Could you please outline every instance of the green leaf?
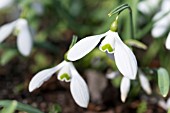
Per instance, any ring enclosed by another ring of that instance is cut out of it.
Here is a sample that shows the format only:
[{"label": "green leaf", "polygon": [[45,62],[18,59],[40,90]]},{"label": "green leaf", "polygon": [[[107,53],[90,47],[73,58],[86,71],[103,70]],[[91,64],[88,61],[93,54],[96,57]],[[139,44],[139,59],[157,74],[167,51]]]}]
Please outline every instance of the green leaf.
[{"label": "green leaf", "polygon": [[1,65],[5,65],[6,64],[17,55],[17,52],[14,50],[8,50],[4,51],[4,52],[2,56],[1,55],[1,60],[0,61]]},{"label": "green leaf", "polygon": [[17,101],[13,100],[15,101],[11,101],[10,105],[2,109],[2,111],[0,113],[14,113],[17,106]]},{"label": "green leaf", "polygon": [[[17,103],[16,110],[24,111],[30,113],[44,113],[39,110],[29,105],[25,104],[15,101]],[[9,100],[1,100],[0,103],[0,107],[7,107],[13,103],[13,101]],[[8,113],[10,113],[9,111]],[[2,111],[2,113],[3,113],[3,112]]]},{"label": "green leaf", "polygon": [[169,75],[166,69],[162,68],[159,68],[157,72],[158,74],[158,84],[160,91],[160,93],[164,96],[162,97],[166,97],[169,91]]}]

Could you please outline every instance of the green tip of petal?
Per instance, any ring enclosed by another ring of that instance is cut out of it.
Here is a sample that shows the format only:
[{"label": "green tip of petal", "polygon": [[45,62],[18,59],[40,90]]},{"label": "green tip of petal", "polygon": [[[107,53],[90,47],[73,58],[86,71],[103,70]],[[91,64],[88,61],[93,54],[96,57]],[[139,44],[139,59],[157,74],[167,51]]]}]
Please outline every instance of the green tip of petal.
[{"label": "green tip of petal", "polygon": [[70,81],[71,78],[70,77],[67,73],[62,73],[64,74],[60,75],[59,79],[62,81],[67,80],[65,81]]},{"label": "green tip of petal", "polygon": [[113,53],[113,49],[110,44],[105,44],[104,47],[103,45],[101,49],[104,51],[106,51],[106,50],[111,53],[112,51]]}]

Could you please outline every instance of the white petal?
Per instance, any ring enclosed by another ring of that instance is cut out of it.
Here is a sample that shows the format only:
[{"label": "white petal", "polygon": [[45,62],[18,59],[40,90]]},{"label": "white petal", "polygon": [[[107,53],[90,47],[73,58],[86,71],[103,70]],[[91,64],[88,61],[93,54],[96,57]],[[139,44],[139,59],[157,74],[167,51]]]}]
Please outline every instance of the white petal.
[{"label": "white petal", "polygon": [[169,15],[168,15],[164,17],[160,20],[158,21],[154,24],[151,34],[152,32],[152,35],[154,38],[158,38],[164,35],[169,29],[168,29],[170,25],[169,20]]},{"label": "white petal", "polygon": [[6,39],[12,32],[16,24],[16,21],[9,23],[4,25],[1,27],[0,28],[0,43]]},{"label": "white petal", "polygon": [[32,47],[33,42],[32,39],[31,33],[29,29],[27,21],[23,19],[19,19],[17,24],[17,28],[19,31],[18,37],[17,40],[17,45],[18,49],[22,55],[27,56],[30,54]]},{"label": "white petal", "polygon": [[57,71],[64,66],[65,62],[64,60],[63,62],[56,66],[52,68],[43,70],[36,74],[31,80],[29,84],[29,92],[31,92],[36,89],[40,87],[45,81],[49,80],[52,75]]},{"label": "white petal", "polygon": [[71,92],[72,95],[76,103],[80,106],[84,108],[87,108],[89,101],[89,91],[87,85],[83,79],[79,74],[73,65],[72,64],[71,69],[72,77],[70,86]]},{"label": "white petal", "polygon": [[[117,36],[116,32],[108,31],[107,35],[103,40],[100,45],[99,48],[101,51],[106,52],[107,51],[109,53],[114,53],[115,43],[114,37]],[[103,50],[104,45],[105,47]],[[107,49],[106,47],[107,45]]]},{"label": "white petal", "polygon": [[139,71],[139,77],[140,83],[143,89],[147,94],[151,94],[152,93],[149,81],[147,78],[143,73],[144,72]]},{"label": "white petal", "polygon": [[67,56],[68,60],[72,61],[76,61],[76,60],[80,59],[86,55],[96,47],[99,42],[100,42],[101,38],[102,38],[108,33],[103,33],[105,34],[91,36],[87,37],[83,39],[82,39],[73,46],[68,52]]},{"label": "white petal", "polygon": [[[59,79],[57,80],[68,82],[70,82],[71,78],[70,66],[70,62],[66,62],[65,64],[60,70],[57,77]],[[64,76],[65,76],[65,77],[64,78]]]},{"label": "white petal", "polygon": [[0,0],[0,10],[10,7],[11,7],[14,2],[14,0]]},{"label": "white petal", "polygon": [[115,60],[116,64],[120,72],[126,77],[130,79],[134,79],[136,78],[137,70],[137,63],[135,55],[133,53],[129,47],[128,47],[123,43],[117,33],[117,37],[115,39],[115,54],[114,52]]},{"label": "white petal", "polygon": [[158,105],[164,109],[165,110],[167,110],[167,105],[163,99],[162,99],[158,101]]},{"label": "white petal", "polygon": [[170,31],[166,40],[166,45],[165,45],[167,49],[169,49],[170,51]]},{"label": "white petal", "polygon": [[121,98],[122,102],[125,102],[126,99],[130,89],[130,79],[129,79],[125,77],[123,77],[121,81],[120,91],[121,93]]},{"label": "white petal", "polygon": [[163,0],[162,3],[161,10],[163,10],[165,12],[170,11],[170,0]]},{"label": "white petal", "polygon": [[149,2],[145,1],[142,1],[138,3],[138,10],[144,14],[148,15],[149,14],[151,13],[150,9],[147,4]]},{"label": "white petal", "polygon": [[170,98],[168,98],[166,105],[167,105],[167,109],[170,109]]}]

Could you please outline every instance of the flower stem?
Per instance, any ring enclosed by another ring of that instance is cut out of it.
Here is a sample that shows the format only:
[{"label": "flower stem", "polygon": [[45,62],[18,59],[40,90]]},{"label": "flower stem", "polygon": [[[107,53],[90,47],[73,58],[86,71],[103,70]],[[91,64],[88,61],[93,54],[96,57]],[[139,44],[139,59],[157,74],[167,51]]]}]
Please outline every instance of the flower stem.
[{"label": "flower stem", "polygon": [[129,11],[130,18],[130,22],[131,26],[130,24],[131,33],[131,37],[134,38],[134,31],[133,26],[134,28],[133,24],[133,20],[132,11],[131,7],[127,4],[124,4],[118,7],[113,10],[108,14],[109,16],[110,17],[115,14],[116,14],[120,15],[119,14],[126,9],[130,10]]}]

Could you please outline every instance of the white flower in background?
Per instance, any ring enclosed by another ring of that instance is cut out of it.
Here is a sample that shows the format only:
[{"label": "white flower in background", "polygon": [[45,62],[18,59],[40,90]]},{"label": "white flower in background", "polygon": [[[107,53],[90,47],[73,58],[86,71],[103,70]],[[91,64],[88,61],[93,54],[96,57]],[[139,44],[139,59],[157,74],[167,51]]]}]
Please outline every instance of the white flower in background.
[{"label": "white flower in background", "polygon": [[144,14],[146,15],[150,15],[153,14],[158,7],[160,2],[160,0],[144,0],[140,2],[139,1],[137,8],[138,6],[138,10]]},{"label": "white flower in background", "polygon": [[59,71],[58,76],[57,75],[58,80],[67,82],[71,82],[70,85],[70,87],[71,93],[75,101],[78,105],[82,107],[87,108],[89,101],[89,93],[88,88],[85,82],[78,72],[77,71],[72,63],[72,62],[63,61],[63,62],[52,68],[43,70],[36,74],[31,80],[29,86],[29,91],[31,92],[37,88],[39,88],[45,81],[49,80],[52,75],[58,71]]},{"label": "white flower in background", "polygon": [[98,35],[91,36],[85,37],[87,38],[82,39],[73,46],[68,52],[67,57],[70,61],[74,61],[79,59],[83,57],[95,48],[103,37],[105,37],[102,41],[99,48],[101,51],[106,52],[106,51],[110,54],[114,54],[116,64],[120,72],[126,77],[130,79],[134,79],[136,78],[137,68],[137,63],[135,55],[133,53],[129,47],[123,43],[119,36],[117,32],[114,32],[110,30],[108,32]]},{"label": "white flower in background", "polygon": [[123,77],[121,81],[120,89],[121,95],[121,101],[124,102],[125,102],[130,89],[130,83],[131,85],[130,81],[131,80],[125,77]]},{"label": "white flower in background", "polygon": [[8,36],[9,38],[9,35],[15,31],[17,31],[17,47],[19,51],[22,55],[27,56],[30,54],[32,47],[33,41],[32,43],[32,38],[29,28],[27,21],[27,20],[20,18],[10,23],[4,25],[0,27],[0,43],[6,39]]},{"label": "white flower in background", "polygon": [[170,99],[169,97],[166,103],[163,99],[162,99],[158,101],[158,105],[164,109],[164,110],[168,111],[170,108]]},{"label": "white flower in background", "polygon": [[170,31],[166,40],[166,48],[170,50]]},{"label": "white flower in background", "polygon": [[146,92],[149,96],[152,92],[149,81],[142,71],[140,69],[139,71],[139,78],[141,86],[145,92]]},{"label": "white flower in background", "polygon": [[0,0],[0,10],[6,9],[12,7],[13,3],[14,5],[14,0]]},{"label": "white flower in background", "polygon": [[[152,31],[152,35],[154,38],[158,38],[163,36],[164,35],[168,32],[170,33],[170,20],[169,22],[170,18],[170,0],[164,0],[162,1],[161,10],[153,17],[153,21],[156,21],[153,27]],[[166,44],[166,48],[169,49],[170,49],[169,47],[170,45],[170,38],[167,38]],[[165,14],[167,13],[169,12],[169,14]],[[162,19],[159,19],[160,18]]]}]

